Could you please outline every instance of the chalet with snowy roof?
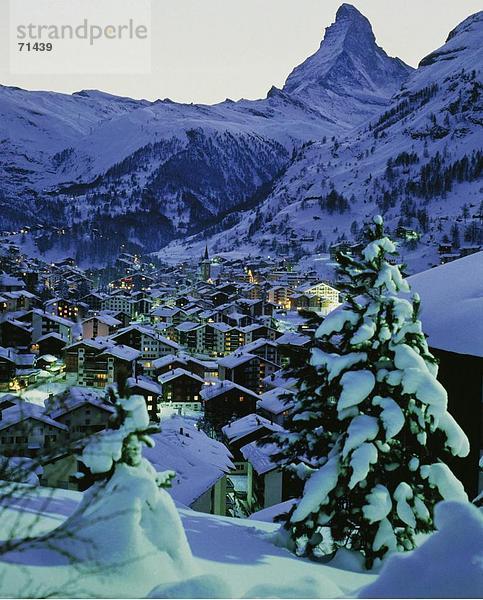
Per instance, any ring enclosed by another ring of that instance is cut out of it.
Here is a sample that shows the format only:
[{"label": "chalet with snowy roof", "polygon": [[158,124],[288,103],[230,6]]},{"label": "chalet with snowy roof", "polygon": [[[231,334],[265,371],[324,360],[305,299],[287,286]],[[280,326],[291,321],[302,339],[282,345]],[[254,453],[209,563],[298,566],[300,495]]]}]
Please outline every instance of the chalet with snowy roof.
[{"label": "chalet with snowy roof", "polygon": [[0,454],[6,456],[25,456],[32,457],[38,455],[42,451],[49,451],[62,444],[67,440],[67,427],[57,422],[43,413],[43,407],[25,402],[4,411],[0,423]]},{"label": "chalet with snowy roof", "polygon": [[281,365],[285,367],[291,363],[293,364],[297,361],[305,361],[306,357],[306,350],[312,338],[307,335],[295,332],[286,332],[276,340],[276,342],[279,352],[279,360]]},{"label": "chalet with snowy roof", "polygon": [[424,332],[428,337],[427,341],[431,351],[439,361],[438,379],[448,392],[448,410],[465,432],[470,442],[470,452],[467,458],[459,458],[449,462],[451,469],[463,483],[470,497],[474,497],[478,492],[479,461],[483,438],[483,417],[481,401],[483,394],[483,313],[483,279],[480,275],[483,271],[483,252],[478,252],[450,263],[416,274],[408,279],[413,293],[417,292],[421,299],[421,318]]},{"label": "chalet with snowy roof", "polygon": [[182,312],[180,308],[176,307],[161,306],[157,306],[151,310],[150,317],[151,315],[151,322],[156,323],[161,322],[166,323],[172,325],[178,325],[181,321],[181,316]]},{"label": "chalet with snowy roof", "polygon": [[288,286],[280,285],[271,287],[268,291],[268,298],[269,302],[278,307],[289,308],[290,306],[289,296],[293,293],[293,288]]},{"label": "chalet with snowy roof", "polygon": [[120,330],[110,337],[114,342],[119,343],[135,348],[140,351],[140,363],[144,370],[148,374],[153,372],[153,361],[157,358],[179,351],[179,345],[175,342],[157,333],[154,329],[133,324],[124,329]]},{"label": "chalet with snowy roof", "polygon": [[12,318],[8,318],[0,323],[0,339],[3,346],[7,346],[22,350],[26,350],[31,347],[32,339],[32,328],[28,323]]},{"label": "chalet with snowy roof", "polygon": [[262,508],[268,508],[288,499],[290,491],[292,491],[291,478],[289,474],[283,471],[275,461],[274,457],[280,449],[274,444],[263,444],[263,438],[260,440],[251,442],[241,447],[240,450],[241,455],[247,464],[247,479],[248,485],[252,488],[247,490],[247,496],[251,498],[251,505]]},{"label": "chalet with snowy roof", "polygon": [[159,400],[158,400],[162,393],[162,389],[160,385],[154,381],[146,377],[137,376],[128,378],[126,384],[130,394],[143,396],[145,401],[148,414],[151,422],[159,422]]},{"label": "chalet with snowy roof", "polygon": [[220,289],[217,290],[217,291],[210,295],[210,299],[213,303],[215,307],[217,307],[223,305],[231,300],[232,294],[226,292]]},{"label": "chalet with snowy roof", "polygon": [[77,321],[77,319],[82,317],[88,310],[88,306],[85,304],[71,300],[62,298],[55,298],[44,303],[44,309],[46,313],[59,317],[73,321]]},{"label": "chalet with snowy roof", "polygon": [[4,274],[0,274],[0,292],[11,292],[21,290],[26,287],[25,282],[17,277],[3,273]]},{"label": "chalet with snowy roof", "polygon": [[264,338],[259,338],[241,347],[236,351],[244,353],[253,354],[265,359],[279,366],[280,363],[278,346],[276,342],[268,340]]},{"label": "chalet with snowy roof", "polygon": [[132,318],[133,303],[131,297],[119,294],[111,294],[107,297],[101,301],[101,311],[113,311],[117,312],[121,311],[129,315],[130,318]]},{"label": "chalet with snowy roof", "polygon": [[82,323],[82,335],[84,339],[100,337],[107,337],[115,333],[122,326],[122,322],[109,314],[101,313],[101,314],[87,318]]},{"label": "chalet with snowy roof", "polygon": [[257,413],[269,420],[269,421],[277,424],[283,427],[286,423],[287,418],[290,410],[293,406],[293,392],[284,388],[273,388],[261,394],[260,398],[257,403]]},{"label": "chalet with snowy roof", "polygon": [[282,432],[283,428],[276,424],[255,413],[251,413],[229,423],[222,428],[222,435],[227,445],[233,454],[236,461],[244,460],[241,450],[242,447],[252,442],[257,441],[270,434],[276,432]]},{"label": "chalet with snowy roof", "polygon": [[36,382],[39,374],[39,370],[35,364],[36,355],[32,354],[17,353],[13,348],[0,348],[0,391],[17,391],[23,389]]},{"label": "chalet with snowy roof", "polygon": [[231,327],[225,323],[207,323],[204,327],[204,351],[213,356],[223,356],[232,352],[241,346],[245,341],[245,337],[242,331],[238,328]]},{"label": "chalet with snowy roof", "polygon": [[294,377],[289,376],[283,368],[277,371],[264,378],[263,383],[267,390],[279,387],[289,390],[292,390],[296,385],[298,380]]},{"label": "chalet with snowy roof", "polygon": [[205,418],[216,431],[220,432],[223,426],[233,420],[255,412],[257,403],[260,396],[251,390],[246,388],[231,381],[222,381],[213,385],[206,386],[199,392],[203,402]]},{"label": "chalet with snowy roof", "polygon": [[37,340],[36,345],[38,349],[39,355],[44,355],[48,354],[53,355],[59,358],[63,356],[64,350],[67,344],[67,340],[63,338],[61,334],[55,332],[51,332],[42,336]]},{"label": "chalet with snowy roof", "polygon": [[157,377],[167,372],[172,371],[176,369],[181,368],[188,370],[187,356],[182,356],[170,354],[154,360],[152,364],[155,377]]},{"label": "chalet with snowy roof", "polygon": [[138,350],[121,344],[116,345],[110,340],[99,338],[94,340],[82,340],[65,348],[65,355],[66,371],[74,375],[78,385],[99,388],[103,388],[107,385],[116,382],[119,373],[125,376],[135,376],[137,361],[141,354]]},{"label": "chalet with snowy roof", "polygon": [[139,298],[132,298],[132,314],[134,319],[143,316],[149,316],[152,308],[153,302],[150,298],[141,297]]},{"label": "chalet with snowy roof", "polygon": [[204,349],[204,333],[205,325],[196,322],[188,321],[184,321],[178,325],[170,327],[168,330],[170,336],[175,341],[183,348],[194,353],[202,353]]},{"label": "chalet with snowy roof", "polygon": [[340,304],[340,294],[337,289],[325,282],[319,282],[314,284],[308,283],[298,287],[295,293],[290,296],[291,310],[310,309],[319,311],[326,315]]},{"label": "chalet with snowy roof", "polygon": [[263,380],[279,369],[278,365],[255,354],[245,353],[238,350],[234,353],[218,360],[219,370],[219,379],[226,380],[232,381],[255,392],[261,392],[264,386]]},{"label": "chalet with snowy roof", "polygon": [[13,383],[15,379],[16,369],[15,359],[16,357],[16,352],[11,348],[6,348],[0,347],[0,391],[7,391],[13,388]]},{"label": "chalet with snowy roof", "polygon": [[25,401],[19,396],[14,394],[3,394],[0,398],[0,422],[3,418],[2,413],[7,409],[22,403]]},{"label": "chalet with snowy roof", "polygon": [[124,311],[120,310],[112,310],[108,311],[101,311],[103,315],[104,314],[108,314],[112,317],[120,321],[121,323],[121,328],[123,328],[128,327],[131,322],[131,315],[128,313]]},{"label": "chalet with snowy roof", "polygon": [[93,291],[86,295],[81,298],[81,301],[87,305],[90,310],[97,311],[101,311],[102,302],[107,296],[102,293]]},{"label": "chalet with snowy roof", "polygon": [[48,314],[43,311],[35,309],[18,318],[20,320],[31,323],[32,329],[32,338],[33,342],[37,342],[37,340],[46,334],[52,332],[58,333],[69,343],[72,341],[72,331],[74,326],[74,322],[54,315]]},{"label": "chalet with snowy roof", "polygon": [[182,368],[177,368],[163,374],[158,377],[158,381],[161,387],[160,402],[162,406],[167,406],[179,410],[191,410],[200,411],[202,406],[200,392],[205,383],[203,378]]},{"label": "chalet with snowy roof", "polygon": [[8,312],[27,311],[31,309],[38,300],[37,296],[26,290],[18,290],[20,291],[4,292],[1,293],[1,297],[5,305],[5,311]]},{"label": "chalet with snowy roof", "polygon": [[245,343],[250,343],[259,339],[265,339],[270,341],[274,341],[281,335],[280,332],[266,325],[261,324],[257,323],[252,324],[242,328],[241,329],[245,337]]},{"label": "chalet with snowy roof", "polygon": [[46,413],[54,420],[64,425],[68,428],[68,437],[69,441],[75,441],[102,430],[107,427],[110,419],[115,414],[115,410],[113,406],[101,400],[97,394],[79,387],[71,387],[64,393],[52,399],[46,408]]}]

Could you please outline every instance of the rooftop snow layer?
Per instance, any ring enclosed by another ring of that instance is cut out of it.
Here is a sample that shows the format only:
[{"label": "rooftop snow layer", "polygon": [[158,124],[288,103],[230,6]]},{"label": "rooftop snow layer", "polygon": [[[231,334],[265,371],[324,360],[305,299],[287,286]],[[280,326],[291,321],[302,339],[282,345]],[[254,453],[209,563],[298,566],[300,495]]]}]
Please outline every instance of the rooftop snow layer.
[{"label": "rooftop snow layer", "polygon": [[413,292],[417,292],[421,298],[421,318],[424,332],[429,336],[428,343],[432,347],[457,353],[483,357],[483,252],[477,253],[417,274],[408,279]]}]

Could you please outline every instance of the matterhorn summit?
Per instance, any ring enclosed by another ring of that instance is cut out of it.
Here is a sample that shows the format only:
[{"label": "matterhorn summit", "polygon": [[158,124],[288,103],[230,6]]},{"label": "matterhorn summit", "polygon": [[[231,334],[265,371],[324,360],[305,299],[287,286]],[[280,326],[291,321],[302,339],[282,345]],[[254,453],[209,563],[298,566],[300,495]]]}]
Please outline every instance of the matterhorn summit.
[{"label": "matterhorn summit", "polygon": [[398,58],[390,58],[383,49],[377,45],[370,21],[350,4],[342,4],[337,12],[335,22],[326,29],[324,38],[316,52],[293,70],[287,79],[283,89],[286,93],[299,96],[326,109],[328,104],[349,99],[367,103],[384,105],[407,78],[413,69]]}]

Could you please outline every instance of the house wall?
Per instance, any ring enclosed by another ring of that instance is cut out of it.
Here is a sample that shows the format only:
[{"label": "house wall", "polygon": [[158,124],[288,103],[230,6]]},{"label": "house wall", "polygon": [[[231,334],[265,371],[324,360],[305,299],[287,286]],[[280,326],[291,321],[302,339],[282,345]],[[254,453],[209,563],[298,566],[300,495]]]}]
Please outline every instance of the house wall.
[{"label": "house wall", "polygon": [[281,502],[282,500],[282,473],[279,469],[268,472],[264,478],[264,508],[272,506]]},{"label": "house wall", "polygon": [[32,456],[38,453],[39,450],[56,446],[62,443],[66,437],[66,432],[61,429],[34,419],[27,419],[0,430],[0,453],[9,456]]},{"label": "house wall", "polygon": [[88,434],[96,432],[106,428],[111,413],[94,406],[90,404],[86,404],[57,417],[55,420],[69,427],[69,439],[74,440],[84,437]]},{"label": "house wall", "polygon": [[478,465],[483,438],[483,413],[482,409],[483,395],[483,358],[459,354],[431,348],[432,353],[440,360],[438,379],[448,392],[448,410],[465,432],[470,442],[470,455],[465,458],[450,458],[446,461],[456,475],[462,482],[470,498],[474,498],[478,492],[478,481],[479,469]]},{"label": "house wall", "polygon": [[191,504],[190,508],[196,511],[205,513],[209,514],[213,514],[212,511],[212,489],[209,489]]}]

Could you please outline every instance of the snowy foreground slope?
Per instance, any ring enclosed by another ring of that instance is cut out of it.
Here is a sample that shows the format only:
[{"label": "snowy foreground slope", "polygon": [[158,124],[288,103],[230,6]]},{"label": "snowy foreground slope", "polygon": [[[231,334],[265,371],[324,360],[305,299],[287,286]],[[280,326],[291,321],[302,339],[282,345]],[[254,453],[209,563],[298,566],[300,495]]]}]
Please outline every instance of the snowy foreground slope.
[{"label": "snowy foreground slope", "polygon": [[[156,557],[144,556],[135,570],[143,575],[132,581],[125,573],[132,572],[132,565],[123,565],[115,572],[86,565],[83,569],[73,569],[67,557],[56,555],[52,549],[56,543],[5,555],[0,558],[1,597],[42,597],[49,594],[66,597],[193,597],[220,598],[225,597],[274,598],[395,597],[479,597],[483,586],[483,518],[479,510],[470,505],[449,502],[439,505],[436,515],[437,532],[416,551],[390,559],[380,575],[364,572],[357,557],[348,553],[338,557],[328,564],[319,564],[296,558],[286,550],[272,545],[270,535],[279,526],[261,522],[217,517],[181,508],[179,510],[194,558],[190,573],[177,583],[171,584],[168,570],[152,568]],[[82,497],[78,492],[33,488],[1,516],[1,534],[3,539],[14,518],[20,516],[17,530],[21,536],[33,524],[31,535],[38,536],[58,526],[75,511]],[[70,542],[74,548],[82,544],[82,533],[78,540]],[[136,537],[131,540],[132,548],[136,548]],[[135,526],[142,530],[142,522]]]},{"label": "snowy foreground slope", "polygon": [[296,249],[302,254],[324,251],[331,242],[356,238],[362,222],[375,214],[383,214],[387,225],[395,230],[400,226],[416,230],[421,237],[420,242],[402,245],[402,255],[413,273],[438,264],[437,244],[442,242],[481,244],[481,182],[483,106],[481,98],[481,82],[483,11],[469,17],[454,29],[443,46],[424,58],[392,98],[389,106],[347,135],[342,134],[335,139],[319,140],[302,148],[291,162],[266,199],[256,207],[239,214],[235,224],[231,220],[206,230],[194,238],[172,243],[160,252],[161,257],[198,254],[209,236],[209,247],[218,253],[242,249],[253,254],[271,255]]}]

